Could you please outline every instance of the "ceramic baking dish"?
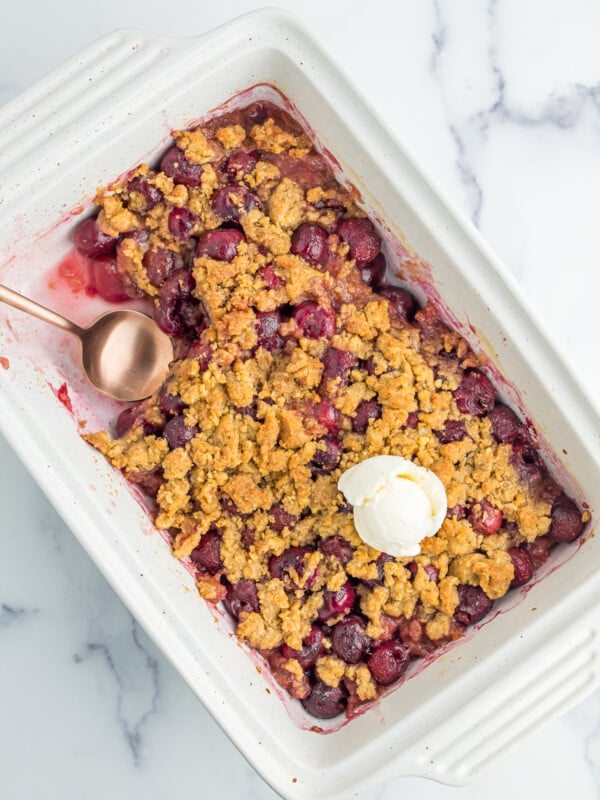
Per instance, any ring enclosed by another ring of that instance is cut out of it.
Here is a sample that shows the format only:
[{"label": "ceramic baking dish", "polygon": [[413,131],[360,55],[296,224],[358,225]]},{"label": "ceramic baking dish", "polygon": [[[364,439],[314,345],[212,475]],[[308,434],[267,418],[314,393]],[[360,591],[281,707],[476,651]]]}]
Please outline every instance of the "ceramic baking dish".
[{"label": "ceramic baking dish", "polygon": [[[350,722],[318,734],[297,702],[284,699],[259,663],[237,644],[227,621],[197,597],[192,578],[174,558],[121,476],[79,438],[80,428],[99,428],[115,415],[115,408],[83,383],[73,362],[74,348],[62,335],[3,307],[0,313],[0,425],[2,431],[109,581],[249,761],[283,797],[330,799],[398,775],[422,775],[453,784],[463,784],[540,722],[563,711],[598,686],[600,542],[589,530],[578,544],[555,549],[540,581],[504,599],[492,619]],[[516,286],[474,230],[450,206],[342,76],[293,20],[275,10],[252,13],[195,40],[173,40],[138,32],[116,32],[98,42],[0,111],[0,251],[9,255],[0,272],[3,282],[70,312],[79,323],[91,320],[99,310],[98,300],[52,290],[63,279],[54,266],[71,247],[70,235],[96,188],[162,151],[172,127],[183,127],[237,93],[254,86],[245,99],[279,98],[267,83],[281,90],[312,127],[322,148],[335,154],[337,172],[359,189],[366,209],[380,220],[388,244],[417,292],[440,293],[455,323],[476,347],[484,346],[501,393],[517,402],[504,377],[521,388],[521,406],[552,450],[564,458],[553,465],[571,493],[587,500],[594,516],[600,513],[600,422],[596,412],[545,339]],[[411,247],[424,262],[406,257]]]}]

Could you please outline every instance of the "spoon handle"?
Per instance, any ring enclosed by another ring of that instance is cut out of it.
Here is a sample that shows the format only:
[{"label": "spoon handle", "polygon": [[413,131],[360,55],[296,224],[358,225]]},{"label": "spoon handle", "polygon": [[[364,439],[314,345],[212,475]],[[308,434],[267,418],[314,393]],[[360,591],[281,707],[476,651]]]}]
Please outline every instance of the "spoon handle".
[{"label": "spoon handle", "polygon": [[0,283],[0,301],[31,315],[41,320],[78,336],[83,335],[83,329],[78,326],[74,323],[60,315],[9,288]]}]

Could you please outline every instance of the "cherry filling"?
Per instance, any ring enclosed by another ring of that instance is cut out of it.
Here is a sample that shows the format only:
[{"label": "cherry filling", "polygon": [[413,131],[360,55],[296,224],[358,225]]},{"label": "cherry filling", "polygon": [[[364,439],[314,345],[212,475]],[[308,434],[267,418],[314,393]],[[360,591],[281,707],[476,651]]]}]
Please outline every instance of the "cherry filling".
[{"label": "cherry filling", "polygon": [[354,432],[361,433],[365,433],[370,422],[381,418],[382,414],[382,407],[375,399],[361,401],[357,407],[352,423],[352,428]]},{"label": "cherry filling", "polygon": [[383,282],[386,270],[386,260],[384,255],[380,253],[370,263],[366,264],[360,268],[361,277],[364,283],[365,283],[373,288],[379,287]]},{"label": "cherry filling", "polygon": [[486,536],[492,535],[496,533],[500,530],[502,524],[503,516],[501,511],[493,506],[488,500],[484,499],[480,502],[476,503],[472,506],[468,516],[469,521],[476,532]]},{"label": "cherry filling", "polygon": [[564,494],[557,499],[552,510],[550,530],[548,536],[552,541],[557,543],[572,542],[579,537],[583,530],[583,523],[581,514],[573,501]]},{"label": "cherry filling", "polygon": [[183,447],[197,434],[199,430],[197,426],[193,426],[186,423],[184,415],[178,415],[170,419],[166,424],[164,430],[164,436],[167,440],[169,446],[172,450]]},{"label": "cherry filling", "polygon": [[146,210],[150,210],[163,200],[163,193],[158,187],[146,180],[140,177],[137,177],[129,181],[127,188],[129,193],[135,192],[142,196]]},{"label": "cherry filling", "polygon": [[[340,535],[335,535],[322,541],[320,545],[321,552],[334,557],[344,566],[353,558],[354,550],[351,544]],[[345,585],[350,587],[350,584]]]},{"label": "cherry filling", "polygon": [[234,584],[230,584],[227,588],[227,593],[224,600],[224,604],[227,610],[235,619],[239,619],[241,612],[258,612],[260,608],[256,583],[250,580],[243,579]]},{"label": "cherry filling", "polygon": [[349,612],[352,608],[354,604],[356,596],[352,585],[348,580],[341,588],[336,591],[325,590],[323,597],[323,604],[319,610],[318,617],[320,621],[325,622],[342,614]]},{"label": "cherry filling", "polygon": [[390,287],[377,288],[378,294],[384,296],[389,302],[399,317],[406,320],[412,320],[417,307],[415,298],[407,291],[399,287]]},{"label": "cherry filling", "polygon": [[324,351],[321,359],[323,364],[322,381],[339,379],[340,387],[348,383],[350,370],[357,365],[357,361],[356,356],[346,351],[330,347]]},{"label": "cherry filling", "polygon": [[183,268],[184,264],[182,256],[170,250],[160,248],[158,249],[150,249],[144,255],[143,260],[143,264],[146,270],[148,279],[153,286],[160,288],[171,274],[177,270]]},{"label": "cherry filling", "polygon": [[256,319],[257,345],[272,353],[282,347],[283,339],[279,333],[279,328],[282,320],[280,314],[276,311],[265,311],[256,314]]},{"label": "cherry filling", "polygon": [[526,584],[532,578],[534,571],[534,565],[530,554],[524,549],[520,547],[513,547],[508,550],[514,569],[514,577],[511,583],[511,588],[517,587]]}]

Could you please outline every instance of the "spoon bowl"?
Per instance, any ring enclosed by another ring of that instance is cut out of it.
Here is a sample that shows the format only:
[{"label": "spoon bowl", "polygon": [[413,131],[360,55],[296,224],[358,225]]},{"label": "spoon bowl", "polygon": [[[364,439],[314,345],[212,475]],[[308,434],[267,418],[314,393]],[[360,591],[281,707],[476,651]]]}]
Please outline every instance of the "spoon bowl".
[{"label": "spoon bowl", "polygon": [[0,301],[71,333],[79,338],[82,367],[87,378],[101,392],[115,399],[125,401],[139,401],[153,394],[161,386],[173,357],[173,346],[169,337],[163,333],[149,316],[131,309],[118,309],[103,314],[87,327],[83,328],[47,308],[0,284]]}]

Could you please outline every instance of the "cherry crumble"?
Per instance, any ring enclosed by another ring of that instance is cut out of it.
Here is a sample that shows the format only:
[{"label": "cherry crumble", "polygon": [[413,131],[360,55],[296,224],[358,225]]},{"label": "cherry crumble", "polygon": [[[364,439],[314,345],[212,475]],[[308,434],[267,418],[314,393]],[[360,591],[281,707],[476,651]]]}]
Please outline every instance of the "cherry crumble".
[{"label": "cherry crumble", "polygon": [[[314,716],[326,719],[353,710],[402,678],[412,660],[425,657],[485,617],[507,591],[528,582],[556,544],[575,541],[588,519],[550,476],[529,430],[499,399],[466,340],[442,323],[432,302],[421,307],[409,292],[388,282],[379,233],[295,121],[273,104],[258,102],[192,129],[173,132],[174,141],[154,170],[143,164],[125,179],[97,193],[98,215],[81,223],[74,236],[77,250],[91,258],[93,288],[111,303],[143,296],[153,301],[155,323],[174,340],[176,356],[164,385],[154,397],[122,411],[113,430],[85,437],[156,502],[155,525],[170,532],[174,556],[193,562],[200,594],[209,601],[222,602],[236,624],[237,637],[266,656],[276,680]],[[420,556],[397,559],[363,544],[354,527],[352,510],[336,487],[342,472],[365,458],[381,454],[399,455],[434,471],[446,488],[449,510],[439,533],[422,541]]]}]

